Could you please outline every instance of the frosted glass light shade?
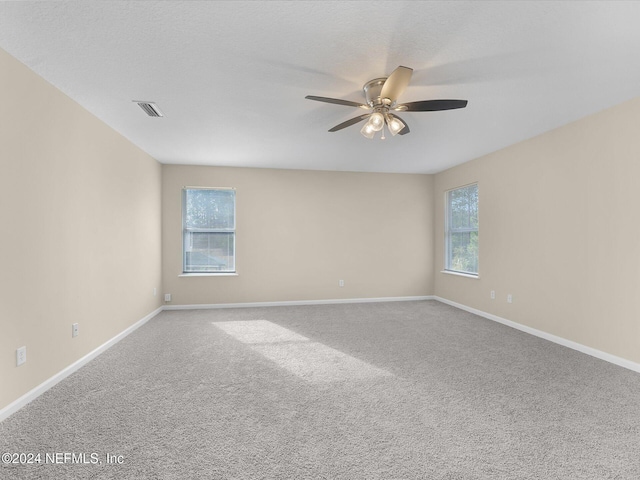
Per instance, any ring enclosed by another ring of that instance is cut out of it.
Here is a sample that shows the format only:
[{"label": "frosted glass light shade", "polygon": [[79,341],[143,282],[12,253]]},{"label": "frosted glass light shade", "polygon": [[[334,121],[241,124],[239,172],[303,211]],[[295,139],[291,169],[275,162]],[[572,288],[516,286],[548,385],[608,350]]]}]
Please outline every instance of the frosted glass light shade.
[{"label": "frosted glass light shade", "polygon": [[366,137],[370,139],[373,139],[376,132],[376,131],[372,126],[369,121],[365,123],[365,124],[361,130],[361,134]]},{"label": "frosted glass light shade", "polygon": [[375,131],[379,131],[383,128],[384,122],[384,117],[381,113],[377,112],[371,115],[368,122],[374,130]]},{"label": "frosted glass light shade", "polygon": [[403,129],[405,128],[405,124],[400,120],[396,117],[387,116],[387,124],[389,129],[393,136],[394,136],[398,133]]}]

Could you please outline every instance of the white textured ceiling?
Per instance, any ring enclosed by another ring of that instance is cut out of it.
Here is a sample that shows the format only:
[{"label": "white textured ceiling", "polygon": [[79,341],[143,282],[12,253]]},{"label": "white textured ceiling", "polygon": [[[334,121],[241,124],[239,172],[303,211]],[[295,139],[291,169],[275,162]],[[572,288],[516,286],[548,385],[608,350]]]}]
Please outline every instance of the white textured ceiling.
[{"label": "white textured ceiling", "polygon": [[[0,2],[0,46],[162,163],[363,171],[433,173],[499,149],[640,95],[640,2],[410,1],[150,1]],[[359,135],[360,124],[331,134],[326,130],[363,112],[359,109],[305,100],[305,94],[364,101],[361,88],[368,80],[390,74],[399,64],[415,69],[411,84],[400,98],[401,102],[445,98],[469,100],[466,109],[438,112],[406,112],[402,114],[412,130],[409,135],[370,140]],[[166,117],[148,118],[132,100],[156,101]]]}]

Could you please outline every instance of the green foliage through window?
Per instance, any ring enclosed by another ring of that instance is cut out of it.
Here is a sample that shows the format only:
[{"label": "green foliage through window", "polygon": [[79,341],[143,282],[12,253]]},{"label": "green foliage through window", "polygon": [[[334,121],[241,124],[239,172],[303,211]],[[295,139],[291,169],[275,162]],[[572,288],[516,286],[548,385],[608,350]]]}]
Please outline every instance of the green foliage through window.
[{"label": "green foliage through window", "polygon": [[445,269],[465,273],[478,274],[478,187],[476,183],[468,186],[448,191],[446,197],[446,254]]},{"label": "green foliage through window", "polygon": [[235,272],[235,191],[230,189],[183,189],[183,273],[210,272]]}]

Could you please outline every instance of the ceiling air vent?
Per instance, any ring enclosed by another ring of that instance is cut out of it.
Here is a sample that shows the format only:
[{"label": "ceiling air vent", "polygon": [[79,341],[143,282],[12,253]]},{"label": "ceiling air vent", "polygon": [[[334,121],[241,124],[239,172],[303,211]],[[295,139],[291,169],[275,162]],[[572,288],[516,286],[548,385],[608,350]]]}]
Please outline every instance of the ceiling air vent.
[{"label": "ceiling air vent", "polygon": [[163,114],[155,103],[151,102],[138,101],[134,101],[148,116],[155,117],[163,117]]}]

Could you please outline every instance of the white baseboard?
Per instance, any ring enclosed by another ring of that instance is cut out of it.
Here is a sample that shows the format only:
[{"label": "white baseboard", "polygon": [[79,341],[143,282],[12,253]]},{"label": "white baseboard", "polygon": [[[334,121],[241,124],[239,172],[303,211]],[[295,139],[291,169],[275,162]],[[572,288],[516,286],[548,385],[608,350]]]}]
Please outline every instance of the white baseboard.
[{"label": "white baseboard", "polygon": [[76,371],[106,350],[140,327],[164,309],[160,307],[106,342],[75,362],[31,390],[16,400],[0,410],[0,422],[14,413],[67,377]]},{"label": "white baseboard", "polygon": [[516,329],[566,347],[636,372],[640,373],[640,364],[572,341],[561,337],[514,322],[510,320],[457,303],[434,295],[433,299],[471,313]]},{"label": "white baseboard", "polygon": [[437,298],[433,296],[408,296],[404,297],[387,297],[365,298],[334,299],[318,300],[283,301],[277,302],[256,302],[238,303],[216,304],[171,305],[164,305],[163,310],[182,310],[205,309],[239,308],[283,306],[306,305],[346,304],[355,303],[369,303],[384,302],[407,301],[433,300]]}]

